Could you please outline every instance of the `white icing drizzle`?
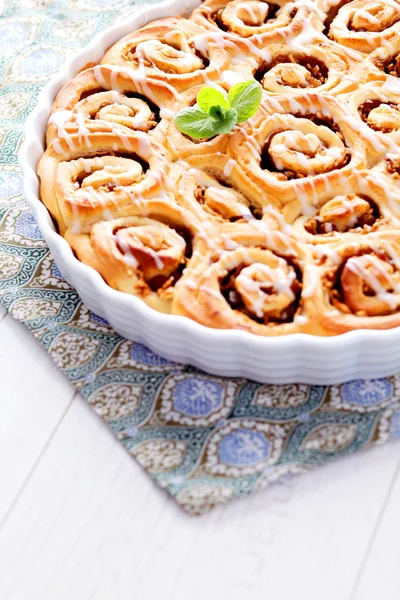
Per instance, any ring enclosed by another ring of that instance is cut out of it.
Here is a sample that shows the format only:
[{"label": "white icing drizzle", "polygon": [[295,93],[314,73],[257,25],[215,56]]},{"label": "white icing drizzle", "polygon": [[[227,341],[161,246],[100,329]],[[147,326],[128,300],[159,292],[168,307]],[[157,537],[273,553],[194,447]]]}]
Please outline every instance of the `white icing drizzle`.
[{"label": "white icing drizzle", "polygon": [[191,40],[197,50],[203,53],[207,53],[210,41],[216,43],[219,47],[223,48],[229,52],[231,56],[231,60],[232,64],[243,64],[243,62],[248,60],[248,55],[244,55],[240,46],[245,46],[249,53],[266,61],[270,61],[271,55],[267,48],[258,48],[251,40],[244,38],[239,39],[232,34],[212,31],[208,31],[195,36]]},{"label": "white icing drizzle", "polygon": [[110,229],[110,233],[112,238],[114,239],[115,243],[119,245],[123,251],[124,260],[127,264],[135,269],[139,266],[139,263],[132,253],[131,249],[129,245],[126,241],[116,234],[112,233],[111,226]]},{"label": "white icing drizzle", "polygon": [[271,230],[268,226],[268,224],[261,220],[252,219],[248,221],[248,225],[254,228],[263,233],[265,239],[266,245],[272,248],[278,246],[293,254],[294,256],[298,254],[297,253],[290,238],[280,232],[281,231]]},{"label": "white icing drizzle", "polygon": [[383,84],[381,89],[385,92],[386,92],[390,94],[400,95],[400,82],[397,78],[390,76],[389,75]]},{"label": "white icing drizzle", "polygon": [[71,111],[66,111],[62,110],[64,111],[59,111],[52,114],[49,120],[49,124],[54,124],[57,128],[57,134],[60,139],[64,139],[68,147],[71,151],[75,151],[76,147],[71,137],[65,129],[65,125],[68,121],[71,115]]},{"label": "white icing drizzle", "polygon": [[[289,151],[296,154],[297,163],[307,174],[287,184],[296,192],[303,215],[314,215],[321,204],[321,185],[328,194],[336,192],[339,184],[343,198],[343,206],[354,213],[354,225],[357,218],[352,203],[346,200],[345,194],[354,193],[355,180],[360,191],[367,195],[371,184],[378,183],[390,209],[398,215],[400,194],[390,182],[390,176],[372,175],[352,169],[343,174],[337,168],[333,179],[331,170],[322,174],[312,161],[316,155],[327,165],[339,162],[342,155],[341,147],[324,143],[316,133],[305,133],[302,138],[303,150],[298,148],[298,130],[284,129],[285,141],[273,146],[275,167],[281,171],[287,170],[285,159]],[[334,119],[345,134],[349,127],[356,136],[360,136],[383,161],[389,151],[399,154],[398,143],[371,128],[355,116],[350,115],[344,105],[347,100],[345,94],[339,101],[345,108],[332,113],[332,105],[320,95],[300,95],[285,98],[286,106],[282,115],[282,98],[270,97],[262,104],[255,118],[235,128],[234,135],[240,133],[250,154],[259,164],[263,142],[257,131],[260,126],[260,117],[281,119],[282,127],[291,126],[291,119],[310,112]],[[226,270],[237,266],[236,250],[240,249],[242,261],[247,265],[235,278],[243,290],[254,296],[250,310],[260,319],[268,312],[268,298],[274,294],[265,291],[265,282],[270,283],[275,295],[284,294],[289,301],[296,299],[292,287],[297,272],[279,257],[279,266],[274,268],[253,261],[251,248],[243,247],[233,232],[220,234],[221,226],[219,220],[216,226],[205,221],[197,237],[212,257],[225,260]],[[75,194],[95,208],[102,205],[103,220],[113,220],[113,210],[119,208],[115,189],[123,190],[140,210],[142,216],[147,214],[147,199],[142,198],[140,185],[122,185],[119,173],[103,163],[99,156],[91,159],[80,158],[65,164],[71,175],[67,197],[70,202],[74,216],[72,231],[80,232],[79,204],[73,201]],[[211,43],[225,50],[231,58],[231,68],[224,70],[217,82],[210,80],[208,68],[198,69],[197,55],[190,49],[178,51],[176,59],[187,70],[199,70],[205,84],[225,92],[220,83],[225,83],[228,87],[246,79],[244,65],[254,71],[261,61],[271,61],[271,54],[262,34],[249,39],[218,31],[207,31],[189,40],[197,51],[209,56]],[[110,65],[98,65],[92,69],[96,80],[105,91],[110,88],[112,103],[121,103],[120,93],[127,92],[126,79],[131,81],[135,90],[159,106],[160,119],[170,122],[176,112],[169,105],[161,106],[154,85],[164,86],[177,102],[182,103],[182,96],[169,83],[160,83],[146,76],[148,62],[158,69],[152,50],[161,52],[169,44],[174,45],[177,31],[172,31],[164,37],[166,44],[154,40],[137,46],[138,65],[136,69]],[[294,257],[304,240],[285,219],[282,213],[271,206],[262,207],[264,221],[255,219],[246,205],[240,202],[241,195],[233,189],[238,199],[236,203],[248,225],[263,235],[266,247],[277,254],[287,251]],[[365,281],[378,298],[395,310],[399,305],[400,284],[385,271],[379,258],[374,253],[348,258],[345,266]],[[61,155],[76,152],[78,144],[88,149],[92,148],[88,119],[79,107],[72,110],[60,110],[52,114],[48,122],[58,131],[52,146],[55,153]],[[109,122],[108,137],[111,133],[119,139],[109,144],[115,153],[122,148],[133,153],[133,136],[137,141],[137,154],[147,162],[155,154],[148,134],[140,131],[131,136],[113,122]],[[294,51],[309,55],[308,46],[326,41],[325,36],[315,29],[311,19],[305,19],[297,36],[289,28],[281,36],[281,41]],[[231,200],[225,187],[198,169],[191,168],[187,162],[179,160],[175,164],[191,174],[207,189],[212,188],[213,199],[229,208]],[[151,177],[160,185],[155,196],[171,201],[176,183],[168,174],[169,160],[160,156],[161,168],[150,170],[144,177]],[[342,260],[337,241],[341,234],[330,237],[336,244],[315,244],[309,252],[318,260],[325,258],[337,266]],[[368,243],[377,254],[384,249],[392,264],[400,271],[400,258],[394,245],[382,239],[375,233],[368,233]],[[313,298],[320,283],[319,266],[309,263],[305,269],[305,284],[302,291],[302,298]],[[118,244],[128,265],[133,268],[140,266],[128,242],[112,230],[112,224],[108,222],[110,235]],[[385,95],[400,95],[400,82],[389,74],[377,92],[377,97],[389,102]],[[204,249],[193,251],[192,258],[198,261],[192,273],[199,279],[213,273],[214,263],[204,270]],[[199,285],[196,279],[184,279],[179,283],[191,290],[200,290],[221,301],[223,297],[219,291],[207,285]],[[257,25],[260,16],[254,5],[240,2],[237,8],[246,13],[251,24]],[[113,187],[110,191],[96,188],[96,176],[92,181],[91,175],[103,169]],[[76,163],[92,185],[81,185],[72,179],[73,173],[72,163]],[[237,161],[229,156],[223,168],[223,176],[235,178]],[[165,268],[164,262],[157,252],[146,245],[145,249],[159,271]],[[388,292],[373,272],[362,265],[366,255],[392,291]],[[359,8],[356,15],[373,26],[381,21],[370,12]],[[307,314],[297,314],[292,321],[299,326],[310,322]],[[304,6],[315,12],[319,11],[310,0],[298,0],[296,8]],[[363,153],[346,139],[353,157],[364,159]],[[346,48],[345,53],[357,63],[362,60],[361,54]],[[357,75],[345,74],[342,81],[358,83]],[[298,70],[299,82],[307,83],[304,72]],[[267,15],[268,5],[263,3],[259,9]],[[254,277],[252,267],[257,270],[263,282]],[[165,132],[169,122],[162,122],[161,131]],[[279,230],[271,229],[272,218]],[[368,32],[361,31],[363,38],[368,39]],[[399,8],[391,0],[384,3]],[[373,157],[370,162],[375,165],[379,160]],[[338,313],[332,308],[326,315]],[[76,124],[71,135],[70,123]],[[384,38],[381,45],[388,45]],[[145,122],[138,120],[138,126]]]},{"label": "white icing drizzle", "polygon": [[303,52],[306,45],[311,43],[315,41],[322,41],[325,39],[323,35],[315,30],[311,21],[311,20],[304,20],[303,26],[301,31],[298,35],[294,36],[294,35],[287,36],[286,40],[286,44],[291,48],[298,51]]},{"label": "white icing drizzle", "polygon": [[219,291],[214,289],[209,286],[203,285],[201,285],[199,289],[205,293],[215,298],[220,301],[223,298],[220,292]]},{"label": "white icing drizzle", "polygon": [[237,163],[237,161],[231,158],[229,158],[224,168],[223,172],[224,176],[229,177]]},{"label": "white icing drizzle", "polygon": [[147,78],[145,71],[137,70],[118,65],[105,65],[96,65],[93,71],[95,79],[104,89],[108,89],[108,82],[103,72],[111,71],[111,77],[116,82],[119,74],[123,75],[131,80],[132,84],[137,88],[138,92],[150,99],[154,104],[158,104],[158,98],[151,89],[150,83],[157,83],[162,86],[172,94],[176,101],[181,101],[181,96],[173,86],[163,81],[161,85],[157,82],[151,81],[151,78]]},{"label": "white icing drizzle", "polygon": [[298,314],[294,316],[293,322],[296,324],[301,326],[306,324],[309,322],[309,318],[305,315]]},{"label": "white icing drizzle", "polygon": [[230,70],[225,70],[221,75],[221,81],[227,83],[229,87],[233,87],[235,84],[243,82],[246,80],[246,76],[242,73],[236,71]]},{"label": "white icing drizzle", "polygon": [[374,274],[371,269],[365,268],[364,264],[368,261],[368,263],[372,263],[374,267],[382,276],[387,283],[389,287],[394,287],[394,291],[398,294],[400,293],[400,285],[395,283],[390,279],[387,273],[382,267],[380,259],[375,254],[369,254],[357,257],[350,257],[346,263],[346,268],[362,279],[374,292],[377,299],[388,305],[392,310],[396,309],[399,303],[399,299],[396,295],[389,292],[385,288]]},{"label": "white icing drizzle", "polygon": [[307,274],[307,286],[303,287],[302,296],[304,298],[311,298],[315,293],[317,286],[319,282],[318,269],[316,265],[309,265],[306,272]]},{"label": "white icing drizzle", "polygon": [[59,140],[57,139],[55,139],[52,144],[53,147],[57,155],[58,154],[64,154],[64,150]]},{"label": "white icing drizzle", "polygon": [[[282,259],[278,259],[279,266],[274,267],[261,263],[254,263],[249,267],[242,270],[236,278],[237,286],[250,294],[252,299],[251,306],[251,311],[259,318],[263,318],[264,312],[268,312],[268,308],[265,305],[265,301],[269,294],[264,291],[265,284],[270,282],[275,292],[279,295],[284,295],[288,304],[296,298],[291,287],[297,275],[293,269],[286,270],[286,262]],[[252,277],[256,271],[259,276],[261,273],[261,281]]]},{"label": "white icing drizzle", "polygon": [[221,238],[222,238],[225,250],[234,250],[240,247],[240,244],[239,244],[233,240],[226,234],[222,234]]},{"label": "white icing drizzle", "polygon": [[341,261],[341,258],[338,252],[331,247],[327,244],[317,244],[312,248],[317,258],[322,259],[320,258],[327,257],[334,265],[339,265]]},{"label": "white icing drizzle", "polygon": [[171,119],[173,118],[175,113],[170,109],[166,108],[162,108],[161,110],[160,108],[160,117],[163,119]]}]

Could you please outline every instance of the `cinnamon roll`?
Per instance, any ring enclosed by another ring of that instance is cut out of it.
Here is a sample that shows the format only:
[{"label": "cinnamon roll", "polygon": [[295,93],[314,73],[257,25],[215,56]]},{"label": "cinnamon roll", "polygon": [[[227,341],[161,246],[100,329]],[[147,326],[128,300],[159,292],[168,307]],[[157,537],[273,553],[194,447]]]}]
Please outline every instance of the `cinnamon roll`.
[{"label": "cinnamon roll", "polygon": [[345,5],[353,1],[354,0],[317,0],[316,2],[323,27],[323,33],[327,36],[329,36],[330,27],[333,21],[336,17],[340,9]]},{"label": "cinnamon roll", "polygon": [[272,228],[277,228],[277,224],[272,221],[273,217],[264,208],[261,204],[251,200],[238,190],[228,183],[227,171],[213,169],[213,175],[208,174],[204,169],[194,167],[196,160],[182,165],[176,164],[173,168],[173,178],[175,182],[175,193],[176,201],[193,215],[204,227],[206,223],[214,224],[247,222],[254,219],[267,221]]},{"label": "cinnamon roll", "polygon": [[360,74],[360,79],[361,83],[369,83],[377,80],[384,82],[384,90],[389,93],[400,95],[400,41],[399,36],[395,36],[387,43],[383,46],[378,48],[364,60]]},{"label": "cinnamon roll", "polygon": [[191,15],[190,19],[207,29],[216,30],[232,33],[244,38],[267,35],[266,39],[281,41],[286,37],[293,36],[300,32],[304,24],[316,10],[311,4],[282,0],[274,0],[270,2],[263,0],[205,0]]},{"label": "cinnamon roll", "polygon": [[348,99],[348,104],[353,114],[364,122],[371,130],[384,138],[383,143],[387,145],[387,151],[396,151],[398,142],[400,141],[400,86],[397,94],[392,90],[390,84],[390,80],[387,76],[384,81],[373,81],[360,86]]},{"label": "cinnamon roll", "polygon": [[71,230],[66,231],[65,236],[79,259],[86,264],[96,269],[110,286],[126,293],[135,295],[157,310],[169,313],[171,309],[175,285],[184,271],[192,251],[192,239],[195,232],[194,226],[183,210],[167,202],[159,200],[150,200],[144,212],[133,208],[131,212],[136,214],[94,224],[87,233],[75,233]]},{"label": "cinnamon roll", "polygon": [[400,202],[400,151],[396,153],[389,153],[385,156],[384,160],[377,164],[371,171],[377,176],[380,177],[380,181],[385,185],[392,203]]},{"label": "cinnamon roll", "polygon": [[82,138],[89,133],[100,132],[113,132],[117,129],[151,132],[161,140],[165,137],[166,123],[161,120],[168,121],[175,113],[174,108],[179,97],[174,88],[161,81],[146,80],[118,66],[98,65],[80,73],[59,92],[53,105],[47,132],[47,144],[51,143],[55,138],[76,133]]},{"label": "cinnamon roll", "polygon": [[57,223],[61,234],[69,227],[78,232],[85,230],[97,221],[123,215],[129,210],[132,204],[144,204],[146,198],[159,194],[168,183],[169,157],[163,146],[142,132],[137,131],[126,134],[121,132],[117,135],[109,133],[88,134],[82,141],[78,134],[67,135],[65,139],[57,139],[52,142],[41,159],[38,168],[38,172],[41,182],[41,192],[42,200]]},{"label": "cinnamon roll", "polygon": [[337,45],[327,42],[321,42],[317,45],[303,44],[297,46],[282,44],[275,44],[268,47],[268,60],[262,61],[254,76],[259,81],[268,95],[287,94],[297,93],[303,90],[336,95],[356,89],[357,85],[355,78],[350,73],[354,67],[354,60],[342,49],[338,50]]},{"label": "cinnamon roll", "polygon": [[341,5],[336,17],[330,23],[328,34],[330,38],[339,44],[360,52],[367,55],[398,36],[400,29],[400,2],[396,0],[355,0]]},{"label": "cinnamon roll", "polygon": [[240,329],[262,335],[278,335],[298,331],[308,331],[312,329],[312,319],[307,318],[305,304],[309,303],[309,297],[302,299],[303,281],[303,256],[293,241],[287,240],[278,232],[271,232],[267,228],[263,230],[247,225],[237,225],[233,229],[228,227],[225,231],[222,248],[199,239],[195,249],[195,255],[177,286],[173,306],[173,313],[187,316],[209,327],[225,329],[229,328]]},{"label": "cinnamon roll", "polygon": [[315,304],[321,328],[328,334],[336,334],[355,329],[386,329],[400,325],[400,249],[397,232],[389,231],[363,237],[361,240],[355,240],[337,245],[319,259],[318,269],[321,285],[316,287]]},{"label": "cinnamon roll", "polygon": [[381,142],[370,136],[365,137],[362,122],[358,122],[335,98],[309,93],[290,97],[267,98],[261,106],[259,112],[249,126],[238,128],[231,138],[228,147],[228,154],[237,161],[237,176],[241,178],[243,188],[253,197],[274,197],[283,204],[299,198],[305,208],[327,190],[335,189],[339,192],[347,178],[353,170],[367,168],[370,158],[381,156],[387,149]]},{"label": "cinnamon roll", "polygon": [[229,56],[229,68],[222,70],[219,74],[217,84],[229,90],[234,84],[252,79],[256,70],[259,65],[261,57],[264,55],[251,40],[245,38],[241,38],[233,34],[211,29],[212,30],[206,30],[202,33],[192,38],[193,45],[197,52],[207,54],[209,51],[208,45],[217,44]]},{"label": "cinnamon roll", "polygon": [[300,239],[312,244],[322,244],[339,242],[345,239],[367,234],[385,229],[391,229],[400,226],[400,203],[394,199],[393,194],[382,182],[369,171],[359,171],[351,175],[341,193],[333,194],[328,192],[317,199],[317,204],[309,206],[305,213],[302,204],[297,200],[285,206],[283,212],[286,222],[293,224],[293,231]]},{"label": "cinnamon roll", "polygon": [[177,17],[171,17],[152,22],[141,29],[124,37],[107,51],[101,63],[122,65],[136,71],[144,77],[163,81],[182,91],[206,82],[216,80],[225,68],[229,68],[229,54],[217,42],[210,40],[201,49],[199,43],[195,45],[196,38],[205,33],[204,29],[193,22]]},{"label": "cinnamon roll", "polygon": [[[100,64],[84,70],[62,88],[54,102],[47,132],[47,148],[38,164],[42,198],[60,232],[70,244],[78,259],[97,270],[109,286],[137,297],[158,311],[186,316],[209,328],[233,328],[264,336],[301,332],[316,335],[334,335],[360,328],[387,328],[400,326],[400,0],[271,0],[205,0],[188,19],[173,17],[156,20],[119,41],[106,52]],[[180,110],[194,106],[203,85],[225,92],[226,100],[208,89],[198,110],[183,113],[193,134],[228,131],[206,139],[194,139],[178,130],[174,118]],[[230,114],[223,128],[210,121],[203,129],[189,119],[223,119]],[[253,80],[259,81],[263,88],[261,105],[254,115],[261,91]],[[250,80],[252,85],[238,86],[229,97],[232,86]]]}]

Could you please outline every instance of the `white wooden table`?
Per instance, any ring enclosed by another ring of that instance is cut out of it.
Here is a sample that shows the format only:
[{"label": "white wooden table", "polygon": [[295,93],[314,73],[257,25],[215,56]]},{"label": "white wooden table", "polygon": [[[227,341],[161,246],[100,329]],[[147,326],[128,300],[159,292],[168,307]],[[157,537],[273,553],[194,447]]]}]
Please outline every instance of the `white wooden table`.
[{"label": "white wooden table", "polygon": [[141,470],[63,378],[34,338],[0,309],[0,370],[1,392],[0,431],[0,600],[390,600],[400,600],[400,444],[394,443],[341,461],[239,501],[201,517],[187,517]]}]

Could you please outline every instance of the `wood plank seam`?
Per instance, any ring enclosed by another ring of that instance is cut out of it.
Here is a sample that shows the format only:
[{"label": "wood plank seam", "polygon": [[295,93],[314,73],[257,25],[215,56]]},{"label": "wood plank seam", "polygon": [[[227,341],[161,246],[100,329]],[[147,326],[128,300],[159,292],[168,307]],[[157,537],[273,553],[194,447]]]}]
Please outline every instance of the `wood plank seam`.
[{"label": "wood plank seam", "polygon": [[50,445],[68,412],[74,400],[79,395],[77,391],[73,392],[68,404],[47,440],[32,466],[28,472],[24,481],[18,490],[14,498],[0,523],[0,533],[18,501],[22,495],[33,476],[38,466]]},{"label": "wood plank seam", "polygon": [[357,572],[355,578],[348,600],[355,600],[357,592],[361,583],[365,568],[375,540],[376,538],[383,518],[397,479],[400,475],[400,458],[397,467],[387,490],[384,502],[383,502],[377,519],[366,547],[363,559]]}]

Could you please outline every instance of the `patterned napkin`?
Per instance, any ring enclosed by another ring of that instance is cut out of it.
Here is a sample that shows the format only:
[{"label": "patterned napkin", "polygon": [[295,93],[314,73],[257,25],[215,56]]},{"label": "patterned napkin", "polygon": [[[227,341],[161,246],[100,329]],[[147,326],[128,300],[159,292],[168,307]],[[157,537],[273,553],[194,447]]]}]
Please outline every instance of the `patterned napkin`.
[{"label": "patterned napkin", "polygon": [[400,436],[400,378],[350,382],[341,386],[263,385],[241,379],[228,379],[209,376],[191,367],[172,363],[154,354],[141,344],[128,341],[116,334],[103,319],[89,312],[81,303],[76,293],[62,278],[22,197],[22,178],[17,162],[17,153],[23,137],[24,120],[35,106],[40,89],[68,58],[102,29],[134,12],[137,2],[130,0],[6,0],[0,19],[0,301],[15,318],[24,323],[47,350],[57,365],[91,406],[106,422],[124,446],[156,481],[171,494],[185,511],[194,514],[203,513],[215,506],[258,490],[270,482],[302,472],[333,459]]}]

